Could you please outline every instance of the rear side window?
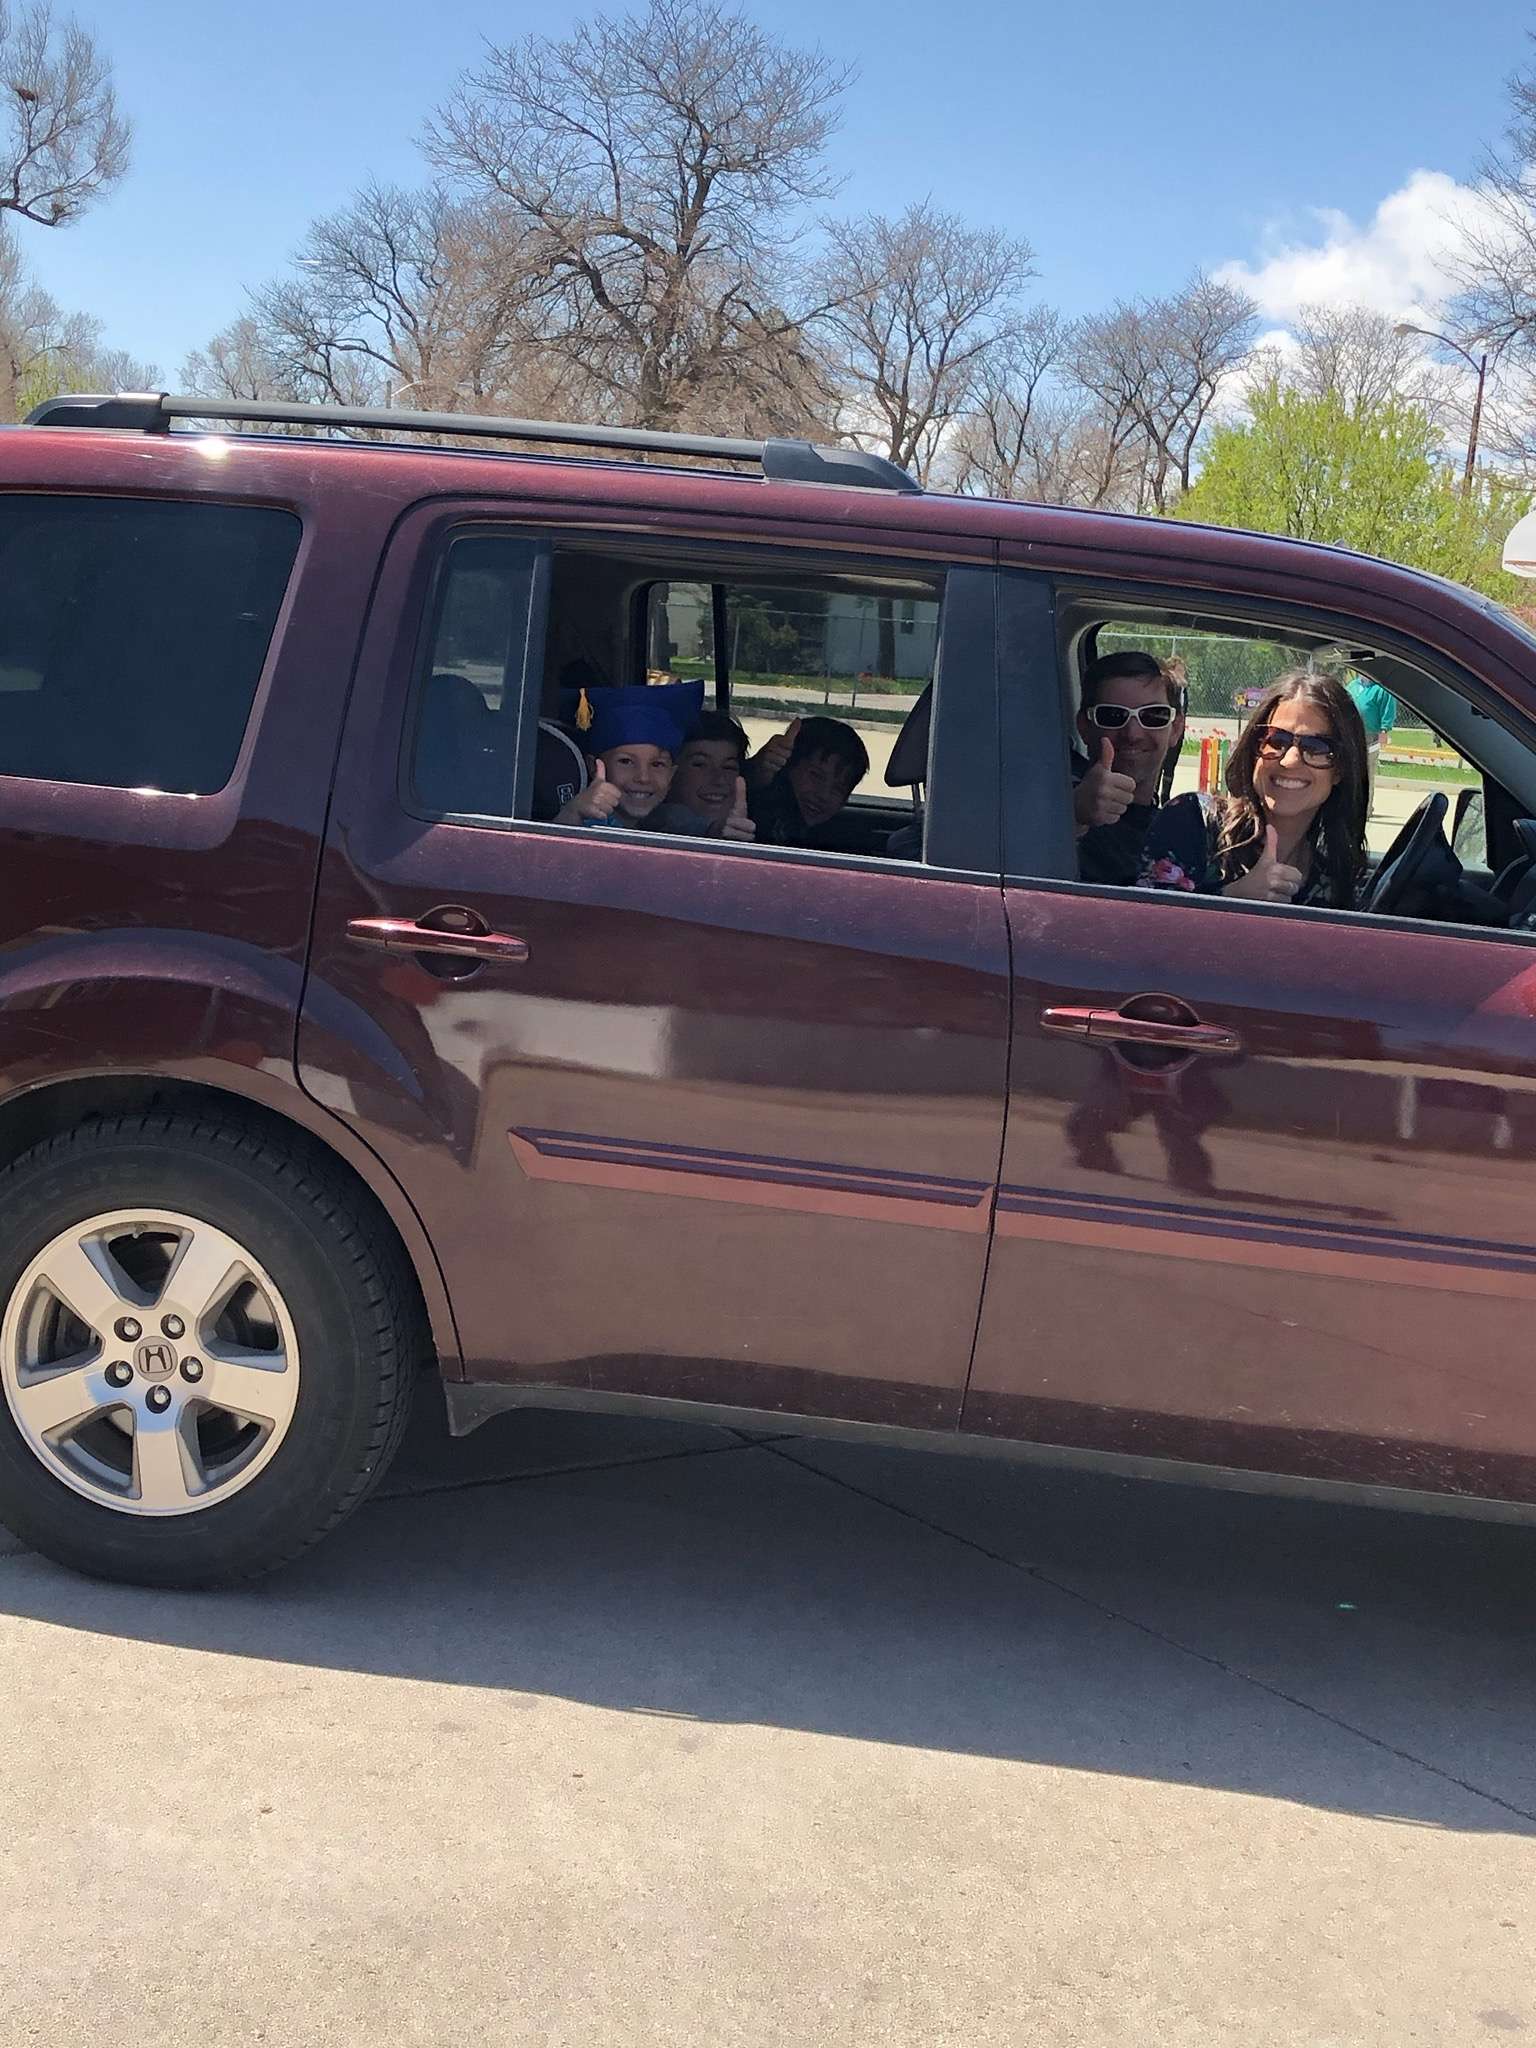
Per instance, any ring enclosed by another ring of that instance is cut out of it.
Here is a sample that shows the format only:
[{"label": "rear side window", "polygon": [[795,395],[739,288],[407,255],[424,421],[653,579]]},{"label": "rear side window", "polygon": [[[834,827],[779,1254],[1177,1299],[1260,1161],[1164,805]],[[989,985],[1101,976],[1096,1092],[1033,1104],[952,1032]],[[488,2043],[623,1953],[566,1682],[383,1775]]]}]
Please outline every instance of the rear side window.
[{"label": "rear side window", "polygon": [[224,787],[233,770],[300,537],[297,517],[268,507],[0,493],[0,773],[70,783],[206,794]]}]

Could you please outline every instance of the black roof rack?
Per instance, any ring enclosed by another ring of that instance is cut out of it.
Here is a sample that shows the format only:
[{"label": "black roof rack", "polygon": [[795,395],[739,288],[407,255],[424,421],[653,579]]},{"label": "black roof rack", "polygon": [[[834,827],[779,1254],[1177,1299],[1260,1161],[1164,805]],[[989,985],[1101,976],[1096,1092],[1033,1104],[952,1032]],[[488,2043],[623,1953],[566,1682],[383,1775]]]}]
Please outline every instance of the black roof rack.
[{"label": "black roof rack", "polygon": [[913,477],[886,458],[860,450],[825,446],[794,439],[755,440],[659,431],[376,407],[360,408],[272,401],[225,400],[160,393],[71,394],[43,402],[28,415],[27,425],[106,428],[167,434],[177,418],[265,425],[302,425],[330,429],[355,427],[438,436],[465,436],[557,444],[571,447],[706,457],[759,464],[766,479],[912,492],[922,490]]}]

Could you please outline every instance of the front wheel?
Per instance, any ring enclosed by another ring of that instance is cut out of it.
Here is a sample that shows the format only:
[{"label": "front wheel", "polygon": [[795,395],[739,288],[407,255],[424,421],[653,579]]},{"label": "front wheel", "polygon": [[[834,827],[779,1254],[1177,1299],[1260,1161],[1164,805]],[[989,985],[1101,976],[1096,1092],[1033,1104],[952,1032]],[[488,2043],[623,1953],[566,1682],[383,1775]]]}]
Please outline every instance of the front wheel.
[{"label": "front wheel", "polygon": [[37,1146],[0,1175],[0,1522],[48,1557],[92,1575],[162,1587],[196,1587],[252,1578],[298,1555],[360,1503],[385,1469],[403,1430],[424,1336],[403,1254],[338,1173],[306,1147],[239,1122],[149,1113],[92,1122]]}]

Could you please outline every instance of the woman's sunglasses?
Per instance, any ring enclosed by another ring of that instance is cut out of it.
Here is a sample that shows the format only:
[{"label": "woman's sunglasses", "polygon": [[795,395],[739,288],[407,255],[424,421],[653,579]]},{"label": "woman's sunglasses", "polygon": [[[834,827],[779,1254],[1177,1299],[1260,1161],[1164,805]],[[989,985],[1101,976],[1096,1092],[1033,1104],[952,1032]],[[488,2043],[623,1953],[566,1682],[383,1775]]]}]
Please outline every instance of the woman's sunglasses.
[{"label": "woman's sunglasses", "polygon": [[1283,728],[1267,726],[1258,735],[1258,754],[1277,760],[1285,759],[1293,747],[1298,750],[1304,764],[1318,769],[1333,766],[1338,752],[1337,742],[1331,736],[1310,734],[1302,735]]},{"label": "woman's sunglasses", "polygon": [[1089,706],[1085,714],[1089,722],[1099,729],[1110,731],[1121,730],[1130,720],[1135,719],[1146,729],[1159,730],[1170,726],[1176,715],[1175,707],[1165,703],[1133,707],[1104,703]]}]

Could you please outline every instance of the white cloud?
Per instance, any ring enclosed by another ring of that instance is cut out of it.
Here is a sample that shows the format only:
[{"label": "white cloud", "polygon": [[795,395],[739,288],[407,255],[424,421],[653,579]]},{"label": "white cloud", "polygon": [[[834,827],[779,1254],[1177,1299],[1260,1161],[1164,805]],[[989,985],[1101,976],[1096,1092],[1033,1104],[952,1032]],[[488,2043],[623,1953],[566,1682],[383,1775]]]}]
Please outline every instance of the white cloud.
[{"label": "white cloud", "polygon": [[1368,223],[1360,225],[1338,210],[1320,209],[1314,214],[1315,232],[1309,239],[1285,238],[1281,229],[1266,235],[1267,251],[1255,262],[1232,261],[1215,272],[1220,280],[1244,290],[1257,302],[1262,316],[1278,324],[1294,321],[1303,306],[1314,304],[1362,305],[1396,320],[1423,322],[1432,318],[1454,287],[1450,269],[1461,226],[1477,216],[1484,204],[1475,192],[1442,172],[1417,169],[1402,186],[1381,201]]}]

